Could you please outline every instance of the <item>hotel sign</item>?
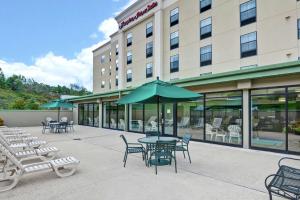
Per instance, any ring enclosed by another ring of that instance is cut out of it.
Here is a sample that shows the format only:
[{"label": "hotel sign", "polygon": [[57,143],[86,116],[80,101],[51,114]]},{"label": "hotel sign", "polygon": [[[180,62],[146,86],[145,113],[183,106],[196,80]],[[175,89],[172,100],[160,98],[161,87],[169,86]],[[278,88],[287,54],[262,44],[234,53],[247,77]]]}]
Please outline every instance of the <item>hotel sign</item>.
[{"label": "hotel sign", "polygon": [[132,22],[133,22],[137,20],[141,17],[145,15],[147,13],[152,10],[156,7],[158,6],[158,2],[153,2],[153,3],[148,5],[145,9],[138,11],[134,16],[130,17],[126,20],[124,20],[124,21],[120,23],[119,28],[120,29],[124,28],[126,26]]}]

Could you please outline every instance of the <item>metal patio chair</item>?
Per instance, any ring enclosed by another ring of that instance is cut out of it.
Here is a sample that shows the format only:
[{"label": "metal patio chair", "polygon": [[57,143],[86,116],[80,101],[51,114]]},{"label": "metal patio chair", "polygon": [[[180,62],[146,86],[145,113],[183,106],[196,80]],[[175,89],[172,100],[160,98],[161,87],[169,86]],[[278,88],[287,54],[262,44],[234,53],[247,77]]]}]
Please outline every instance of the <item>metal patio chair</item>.
[{"label": "metal patio chair", "polygon": [[279,168],[276,174],[269,175],[265,180],[265,186],[268,191],[269,195],[269,199],[272,200],[273,198],[273,194],[282,197],[286,199],[295,200],[299,200],[300,198],[300,169],[295,168],[287,165],[282,165],[281,162],[285,160],[300,161],[300,159],[288,158],[283,158],[279,160],[278,164]]},{"label": "metal patio chair", "polygon": [[48,126],[50,125],[44,122],[41,122],[41,123],[43,127],[42,131],[43,135],[46,131],[47,130],[49,130],[50,132],[51,128],[52,127]]},{"label": "metal patio chair", "polygon": [[[124,135],[120,135],[120,136],[123,140],[126,146],[123,162],[124,164],[123,166],[125,167],[126,165],[128,154],[132,154],[141,153],[142,155],[143,161],[146,160],[146,153],[145,149],[142,144],[138,143],[128,143],[127,140]],[[146,161],[145,162],[146,164]]]},{"label": "metal patio chair", "polygon": [[176,151],[182,151],[185,159],[185,152],[187,152],[189,159],[190,164],[191,162],[191,160],[189,150],[189,143],[192,137],[190,134],[185,134],[182,139],[178,142],[177,143],[176,147]]},{"label": "metal patio chair", "polygon": [[150,166],[154,165],[155,167],[155,173],[157,176],[157,167],[160,166],[170,165],[172,164],[172,160],[174,160],[175,167],[175,171],[177,174],[177,170],[176,151],[176,140],[170,141],[159,141],[159,139],[156,143],[154,152],[151,153],[148,161],[148,165]]}]

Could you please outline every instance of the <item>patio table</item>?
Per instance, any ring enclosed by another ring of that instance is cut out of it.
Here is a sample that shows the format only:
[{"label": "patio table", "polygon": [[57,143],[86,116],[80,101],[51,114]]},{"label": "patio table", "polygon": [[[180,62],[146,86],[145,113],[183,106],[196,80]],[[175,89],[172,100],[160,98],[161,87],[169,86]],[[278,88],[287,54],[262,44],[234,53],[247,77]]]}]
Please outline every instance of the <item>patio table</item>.
[{"label": "patio table", "polygon": [[58,128],[59,128],[60,125],[65,124],[65,122],[51,122],[50,124],[49,122],[50,129],[51,127],[51,132],[59,133],[60,132]]},{"label": "patio table", "polygon": [[152,137],[147,137],[139,138],[138,141],[139,143],[148,144],[157,144],[155,143],[159,140],[160,141],[172,141],[174,140],[179,141],[179,139],[175,137],[165,137],[159,136],[161,137],[155,136],[150,136]]}]

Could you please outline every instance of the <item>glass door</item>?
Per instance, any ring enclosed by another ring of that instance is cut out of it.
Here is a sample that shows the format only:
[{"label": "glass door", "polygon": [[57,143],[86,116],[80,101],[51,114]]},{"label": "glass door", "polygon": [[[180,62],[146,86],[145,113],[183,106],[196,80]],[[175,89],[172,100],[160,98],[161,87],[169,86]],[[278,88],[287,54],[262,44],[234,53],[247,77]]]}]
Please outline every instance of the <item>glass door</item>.
[{"label": "glass door", "polygon": [[169,103],[164,105],[164,109],[163,114],[164,118],[163,123],[164,121],[164,134],[167,135],[172,136],[176,135],[174,133],[174,105],[171,103]]}]

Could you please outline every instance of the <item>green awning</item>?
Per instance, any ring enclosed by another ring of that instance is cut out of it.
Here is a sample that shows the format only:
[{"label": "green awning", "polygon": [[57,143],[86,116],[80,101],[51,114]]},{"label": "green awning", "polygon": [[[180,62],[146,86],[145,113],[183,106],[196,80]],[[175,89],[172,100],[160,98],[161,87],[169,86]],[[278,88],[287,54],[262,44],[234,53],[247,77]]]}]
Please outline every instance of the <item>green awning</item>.
[{"label": "green awning", "polygon": [[160,103],[179,102],[195,100],[200,97],[201,97],[201,95],[196,93],[177,86],[159,80],[155,80],[155,81],[144,84],[134,90],[129,94],[121,98],[117,103],[120,104],[146,103],[156,103],[159,101]]}]

